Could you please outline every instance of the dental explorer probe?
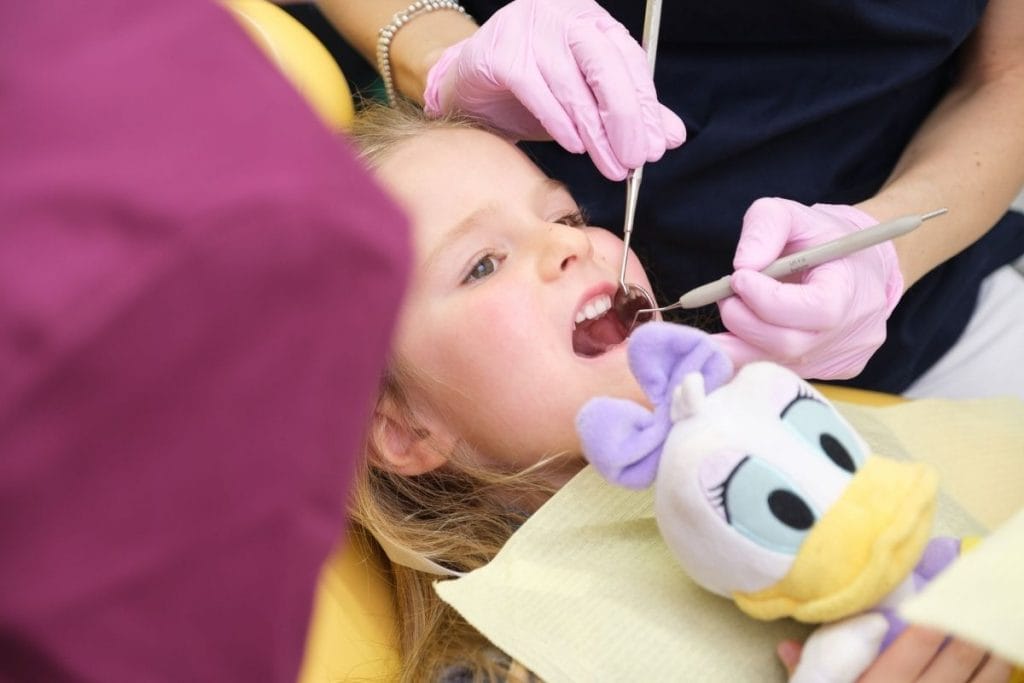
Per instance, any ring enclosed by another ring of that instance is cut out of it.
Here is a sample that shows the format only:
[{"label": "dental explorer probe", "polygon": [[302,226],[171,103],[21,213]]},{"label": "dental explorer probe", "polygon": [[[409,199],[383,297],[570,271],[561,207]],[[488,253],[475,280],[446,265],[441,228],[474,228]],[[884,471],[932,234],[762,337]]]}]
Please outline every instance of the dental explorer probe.
[{"label": "dental explorer probe", "polygon": [[[643,164],[637,168],[629,170],[626,180],[626,201],[623,237],[624,244],[619,277],[619,288],[613,306],[619,318],[625,322],[635,321],[638,308],[644,306],[656,306],[652,296],[640,287],[625,282],[625,276],[639,190],[643,174]],[[646,53],[652,78],[654,74],[658,38],[661,16],[662,0],[647,0],[642,38],[642,46]]]},{"label": "dental explorer probe", "polygon": [[[906,234],[920,226],[923,222],[948,212],[948,208],[941,208],[929,213],[905,216],[860,230],[831,241],[779,258],[759,272],[775,279],[779,279],[845,256]],[[663,311],[679,308],[691,309],[717,302],[734,294],[730,284],[731,274],[684,293],[676,303],[656,310]]]}]

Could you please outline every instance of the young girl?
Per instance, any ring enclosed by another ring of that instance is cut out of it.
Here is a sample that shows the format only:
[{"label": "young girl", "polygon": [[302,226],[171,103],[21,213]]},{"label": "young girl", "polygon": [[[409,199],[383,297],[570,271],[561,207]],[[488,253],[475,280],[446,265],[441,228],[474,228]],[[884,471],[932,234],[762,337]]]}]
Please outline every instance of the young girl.
[{"label": "young girl", "polygon": [[[383,383],[367,445],[367,465],[355,498],[353,517],[392,551],[425,558],[447,569],[465,573],[486,563],[533,510],[583,466],[573,422],[576,411],[597,393],[643,399],[625,361],[623,327],[606,314],[617,287],[622,242],[611,233],[588,225],[566,188],[548,178],[510,143],[459,120],[428,121],[414,111],[379,108],[363,113],[352,134],[364,158],[412,218],[416,265],[393,346],[393,361]],[[433,680],[454,665],[500,677],[509,664],[437,597],[431,585],[437,576],[393,563],[407,681]],[[627,269],[628,281],[650,288],[644,269],[632,258]]]},{"label": "young girl", "polygon": [[[610,232],[589,226],[565,187],[547,177],[513,145],[462,120],[427,120],[414,109],[370,108],[358,120],[351,134],[367,163],[412,218],[415,238],[414,271],[366,443],[366,457],[352,506],[353,519],[388,550],[400,619],[404,681],[516,679],[516,667],[437,597],[431,585],[439,573],[468,572],[487,563],[530,513],[583,466],[573,417],[586,400],[598,394],[645,400],[625,361],[625,329],[606,313],[617,286],[622,242]],[[927,665],[938,644],[889,648],[886,657],[916,655]],[[651,284],[634,257],[627,266],[627,280],[649,289]]]}]

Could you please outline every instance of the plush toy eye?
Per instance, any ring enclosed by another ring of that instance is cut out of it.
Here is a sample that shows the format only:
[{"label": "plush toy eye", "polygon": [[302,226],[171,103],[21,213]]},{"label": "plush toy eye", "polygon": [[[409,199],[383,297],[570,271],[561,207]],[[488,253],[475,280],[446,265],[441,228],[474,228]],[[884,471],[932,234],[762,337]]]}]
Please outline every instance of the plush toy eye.
[{"label": "plush toy eye", "polygon": [[831,406],[808,394],[801,393],[782,410],[781,419],[799,433],[802,438],[808,442],[837,466],[852,475],[864,462],[866,455],[860,442]]},{"label": "plush toy eye", "polygon": [[795,555],[809,530],[819,516],[801,490],[780,471],[762,459],[747,455],[733,470],[715,493],[720,500],[728,523],[747,538],[761,546],[770,550]]}]

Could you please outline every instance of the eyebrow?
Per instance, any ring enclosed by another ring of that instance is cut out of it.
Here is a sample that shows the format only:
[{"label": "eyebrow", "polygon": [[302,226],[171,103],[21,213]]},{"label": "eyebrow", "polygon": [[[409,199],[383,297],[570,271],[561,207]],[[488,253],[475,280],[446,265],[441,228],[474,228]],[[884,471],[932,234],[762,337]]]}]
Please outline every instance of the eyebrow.
[{"label": "eyebrow", "polygon": [[[544,182],[539,187],[539,193],[552,193],[560,191],[564,192],[572,198],[572,194],[567,186],[564,182],[551,178],[546,178]],[[574,197],[573,200],[575,202]]]},{"label": "eyebrow", "polygon": [[[424,269],[429,269],[431,265],[445,249],[479,228],[486,223],[488,218],[499,212],[498,203],[492,202],[474,210],[456,223],[442,238],[440,242],[429,253],[424,262]],[[575,202],[565,183],[552,178],[546,178],[537,187],[534,193],[535,197],[538,198],[558,192],[565,192]]]}]

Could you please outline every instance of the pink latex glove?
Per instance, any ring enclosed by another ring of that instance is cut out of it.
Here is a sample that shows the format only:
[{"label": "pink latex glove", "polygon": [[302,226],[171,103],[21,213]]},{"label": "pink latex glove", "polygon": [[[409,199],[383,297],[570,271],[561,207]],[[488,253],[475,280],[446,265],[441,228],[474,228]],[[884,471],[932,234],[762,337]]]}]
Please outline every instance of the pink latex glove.
[{"label": "pink latex glove", "polygon": [[737,366],[755,360],[768,359],[786,366],[806,378],[841,379],[855,377],[886,338],[886,320],[903,293],[903,281],[894,247],[890,241],[805,271],[792,283],[779,282],[758,272],[778,257],[822,243],[878,223],[875,219],[852,206],[817,204],[810,207],[782,198],[757,199],[746,212],[733,266],[736,270],[730,283],[737,295],[719,302],[720,315],[729,332],[715,337]]},{"label": "pink latex glove", "polygon": [[685,139],[685,128],[680,118],[658,102],[646,55],[624,27],[592,0],[515,0],[498,11],[470,37],[448,48],[429,71],[424,96],[426,113],[436,115],[457,110],[483,120],[514,139],[553,139],[570,152],[589,154],[600,172],[612,180],[622,180],[629,169],[660,159],[665,150],[679,146]]}]

